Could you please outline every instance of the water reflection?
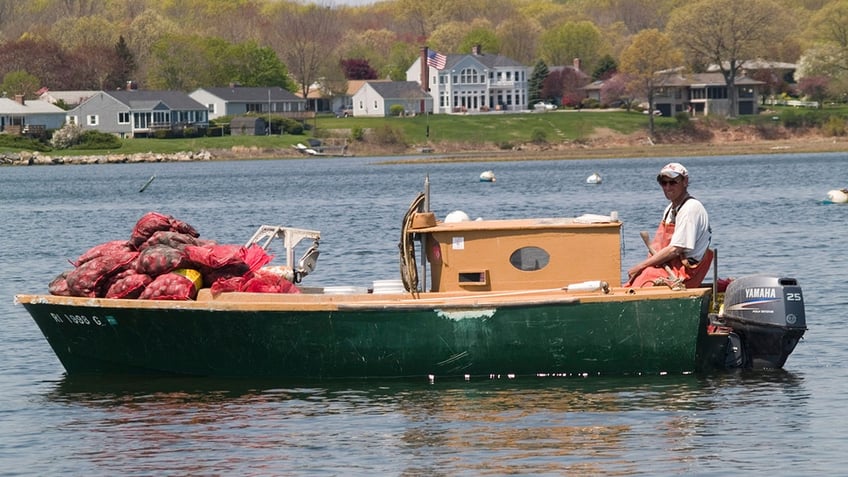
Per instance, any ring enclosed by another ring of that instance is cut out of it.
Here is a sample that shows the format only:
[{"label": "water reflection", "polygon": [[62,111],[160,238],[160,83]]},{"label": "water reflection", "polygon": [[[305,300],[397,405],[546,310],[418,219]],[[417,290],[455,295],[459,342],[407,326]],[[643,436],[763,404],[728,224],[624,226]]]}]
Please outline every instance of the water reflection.
[{"label": "water reflection", "polygon": [[[684,471],[726,432],[745,433],[751,424],[745,413],[755,408],[758,420],[769,407],[778,413],[791,406],[793,416],[781,425],[788,432],[804,425],[804,413],[797,410],[808,400],[803,377],[785,371],[634,378],[544,378],[423,383],[404,381],[347,381],[300,384],[248,380],[101,378],[62,378],[48,392],[45,399],[68,408],[88,408],[89,413],[71,412],[61,429],[79,436],[97,453],[75,455],[76,467],[119,465],[143,473],[354,473],[367,468],[370,472],[415,475],[467,475],[519,473],[540,475],[593,474],[627,475],[639,472],[638,456],[654,459],[651,468],[659,473]],[[362,459],[363,448],[373,456]]]}]

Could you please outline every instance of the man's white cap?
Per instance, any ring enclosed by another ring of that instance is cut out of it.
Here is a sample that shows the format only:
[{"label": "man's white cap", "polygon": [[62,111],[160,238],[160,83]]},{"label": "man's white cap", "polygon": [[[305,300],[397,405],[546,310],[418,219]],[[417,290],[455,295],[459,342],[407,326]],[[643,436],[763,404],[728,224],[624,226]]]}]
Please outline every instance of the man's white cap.
[{"label": "man's white cap", "polygon": [[657,177],[658,181],[661,176],[669,177],[673,179],[679,176],[688,177],[688,171],[684,166],[679,163],[670,163],[664,166]]}]

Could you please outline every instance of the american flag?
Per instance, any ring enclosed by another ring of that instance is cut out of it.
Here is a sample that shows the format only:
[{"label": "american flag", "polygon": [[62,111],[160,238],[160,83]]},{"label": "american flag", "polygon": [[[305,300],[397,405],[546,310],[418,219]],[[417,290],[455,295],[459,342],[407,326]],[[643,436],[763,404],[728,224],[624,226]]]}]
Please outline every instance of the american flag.
[{"label": "american flag", "polygon": [[428,50],[427,57],[427,65],[436,69],[441,70],[445,68],[446,64],[446,56],[432,50]]}]

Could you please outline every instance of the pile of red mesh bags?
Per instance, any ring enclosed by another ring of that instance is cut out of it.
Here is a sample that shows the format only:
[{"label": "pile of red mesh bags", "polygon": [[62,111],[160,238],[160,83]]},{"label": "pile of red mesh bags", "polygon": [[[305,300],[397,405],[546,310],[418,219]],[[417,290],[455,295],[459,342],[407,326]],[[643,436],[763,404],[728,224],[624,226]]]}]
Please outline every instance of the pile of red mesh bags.
[{"label": "pile of red mesh bags", "polygon": [[56,295],[107,298],[177,300],[188,300],[196,298],[198,290],[203,287],[211,287],[213,294],[236,291],[271,293],[299,293],[298,289],[285,278],[261,268],[274,258],[257,245],[249,247],[223,244],[201,239],[194,227],[171,216],[149,211],[137,222],[128,240],[109,241],[91,248],[71,263],[74,268],[59,275],[49,285],[50,293]]}]

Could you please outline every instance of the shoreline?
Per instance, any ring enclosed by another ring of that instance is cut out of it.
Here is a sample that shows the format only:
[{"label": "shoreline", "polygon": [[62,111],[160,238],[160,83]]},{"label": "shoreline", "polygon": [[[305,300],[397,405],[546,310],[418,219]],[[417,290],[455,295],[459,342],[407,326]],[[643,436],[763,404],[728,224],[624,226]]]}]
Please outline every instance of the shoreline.
[{"label": "shoreline", "polygon": [[[699,142],[652,143],[645,138],[629,138],[623,141],[621,137],[600,137],[589,141],[552,144],[527,144],[508,150],[489,148],[464,149],[463,144],[435,144],[427,148],[428,152],[422,154],[420,146],[390,150],[368,144],[356,144],[351,149],[351,156],[385,158],[384,164],[456,162],[496,162],[534,160],[566,160],[653,157],[686,157],[736,155],[826,153],[848,152],[848,138],[804,135],[790,138],[768,139],[745,137]],[[110,153],[86,155],[53,155],[46,153],[25,151],[0,153],[0,166],[76,165],[181,162],[308,158],[315,160],[330,160],[346,156],[305,156],[289,149],[246,147],[235,147],[231,149],[206,149],[169,153]]]}]

